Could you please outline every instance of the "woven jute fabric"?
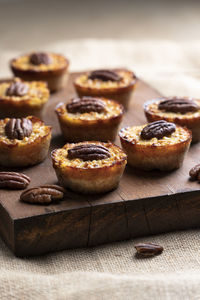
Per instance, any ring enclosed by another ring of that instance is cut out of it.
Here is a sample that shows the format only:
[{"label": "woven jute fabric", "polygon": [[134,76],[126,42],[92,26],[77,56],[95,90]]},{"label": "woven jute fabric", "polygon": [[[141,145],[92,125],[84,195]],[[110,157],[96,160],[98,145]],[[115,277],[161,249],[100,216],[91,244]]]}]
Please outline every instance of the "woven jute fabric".
[{"label": "woven jute fabric", "polygon": [[[0,239],[0,299],[30,299],[56,299],[60,300],[65,299],[169,299],[200,299],[200,230],[192,230],[165,234],[105,245],[93,248],[68,250],[42,256],[23,259],[16,258]],[[47,45],[44,50],[50,50],[63,53],[71,59],[71,70],[82,70],[103,67],[126,67],[135,71],[137,75],[147,81],[164,95],[175,95],[200,97],[200,43],[196,41],[180,44],[170,41],[147,41],[79,40],[77,41],[62,41],[53,45]],[[158,243],[164,247],[164,252],[157,257],[145,259],[137,259],[135,255],[134,242],[144,241]],[[7,63],[10,58],[19,54],[8,49],[6,52],[0,53],[0,76],[4,78],[11,75]]]}]

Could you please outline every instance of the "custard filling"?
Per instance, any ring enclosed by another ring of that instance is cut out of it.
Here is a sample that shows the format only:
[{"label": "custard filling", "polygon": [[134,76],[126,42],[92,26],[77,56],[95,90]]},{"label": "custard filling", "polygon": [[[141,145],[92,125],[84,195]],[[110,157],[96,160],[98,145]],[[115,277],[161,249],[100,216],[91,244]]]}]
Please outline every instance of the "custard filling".
[{"label": "custard filling", "polygon": [[55,150],[54,156],[57,166],[58,164],[61,168],[70,167],[74,167],[82,169],[88,169],[101,168],[105,166],[111,166],[120,161],[126,160],[126,155],[123,151],[123,150],[116,146],[110,143],[91,142],[87,142],[90,144],[101,145],[105,147],[109,150],[110,156],[108,158],[100,160],[84,161],[80,158],[70,159],[67,158],[68,153],[68,149],[72,148],[79,145],[86,144],[86,142],[82,142],[84,143],[70,144],[66,144],[63,148]]},{"label": "custard filling", "polygon": [[89,88],[102,89],[108,89],[112,88],[125,87],[133,83],[134,83],[135,79],[134,80],[134,75],[132,72],[124,70],[119,70],[115,72],[122,78],[120,81],[110,81],[112,80],[107,81],[103,81],[98,79],[94,79],[94,80],[88,78],[88,74],[85,74],[78,77],[75,81],[75,83],[83,87]]},{"label": "custard filling", "polygon": [[144,140],[140,137],[142,129],[147,125],[142,125],[144,126],[138,126],[128,127],[121,129],[120,133],[120,137],[127,140],[132,143],[143,145],[156,146],[160,146],[173,145],[182,142],[186,141],[190,137],[190,133],[185,129],[179,126],[176,126],[176,130],[170,135],[172,136],[164,136],[163,138],[159,139],[155,137],[149,140]]},{"label": "custard filling", "polygon": [[61,55],[50,53],[48,53],[48,54],[51,59],[51,63],[47,65],[46,64],[34,65],[30,63],[30,55],[27,55],[21,56],[12,61],[12,66],[23,70],[31,70],[46,71],[58,69],[63,68],[66,66],[67,62],[65,57]]}]

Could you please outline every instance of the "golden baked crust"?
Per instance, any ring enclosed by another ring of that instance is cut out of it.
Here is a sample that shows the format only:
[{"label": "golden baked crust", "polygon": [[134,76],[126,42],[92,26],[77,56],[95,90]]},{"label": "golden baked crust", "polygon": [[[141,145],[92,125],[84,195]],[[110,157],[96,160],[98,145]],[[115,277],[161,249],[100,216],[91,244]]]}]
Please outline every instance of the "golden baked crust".
[{"label": "golden baked crust", "polygon": [[38,81],[26,82],[23,81],[16,77],[13,81],[25,83],[29,88],[27,94],[20,96],[11,96],[5,94],[11,83],[12,82],[4,82],[0,83],[0,118],[13,117],[24,117],[29,115],[33,115],[38,117],[42,115],[42,110],[45,104],[49,99],[49,91],[45,82]]},{"label": "golden baked crust", "polygon": [[47,156],[51,138],[51,127],[45,126],[43,122],[39,119],[33,116],[29,116],[26,118],[32,121],[33,130],[30,136],[26,137],[22,140],[14,139],[12,140],[7,137],[5,133],[5,127],[7,122],[11,119],[7,118],[3,120],[0,120],[0,165],[4,166],[13,167],[23,167],[37,164],[44,160]]},{"label": "golden baked crust", "polygon": [[82,75],[78,76],[74,82],[74,85],[78,94],[80,97],[85,96],[98,96],[107,98],[115,100],[122,104],[125,108],[127,108],[133,91],[136,85],[137,79],[134,73],[128,70],[124,69],[116,69],[112,71],[114,71],[121,76],[121,80],[116,82],[114,81],[102,81],[98,79],[93,80],[88,78],[88,77],[90,73],[89,72]]},{"label": "golden baked crust", "polygon": [[112,141],[116,138],[118,128],[123,116],[123,106],[116,102],[105,98],[99,98],[105,105],[105,111],[101,112],[97,112],[73,113],[68,112],[65,104],[61,103],[56,107],[56,111],[59,121],[62,133],[66,140],[70,142],[77,142],[87,140]]},{"label": "golden baked crust", "polygon": [[[57,149],[52,152],[52,156],[53,166],[56,172],[59,181],[62,185],[70,188],[75,191],[83,193],[99,193],[109,191],[116,188],[123,173],[125,166],[127,162],[127,157],[123,150],[117,146],[111,143],[103,143],[101,142],[94,141],[90,142],[87,142],[67,144],[61,149]],[[79,158],[72,159],[68,159],[68,150],[76,146],[85,144],[91,144],[103,146],[107,148],[110,153],[110,157],[100,160],[84,161]]]},{"label": "golden baked crust", "polygon": [[47,53],[50,57],[53,62],[47,65],[43,64],[38,65],[34,65],[30,63],[30,57],[33,53],[29,53],[18,57],[11,60],[10,65],[11,69],[16,77],[20,77],[24,80],[31,81],[43,81],[47,82],[49,90],[53,92],[63,88],[66,83],[67,77],[67,70],[69,66],[69,60],[62,55],[53,53]]},{"label": "golden baked crust", "polygon": [[[200,110],[193,112],[179,113],[181,112],[175,113],[177,112],[169,112],[163,111],[158,108],[159,103],[164,100],[166,99],[162,97],[162,98],[155,99],[148,101],[144,104],[144,111],[148,122],[151,122],[159,120],[165,120],[169,122],[172,122],[184,127],[185,126],[191,130],[192,132],[192,142],[196,142],[200,141]],[[187,97],[181,99],[189,99],[193,100],[196,104],[200,106],[200,99],[186,98]]]},{"label": "golden baked crust", "polygon": [[140,137],[141,131],[146,125],[141,126],[126,127],[120,130],[119,134],[121,142],[123,148],[127,154],[128,158],[128,164],[134,167],[146,170],[158,169],[163,170],[172,170],[180,167],[183,161],[184,157],[188,150],[191,142],[191,132],[186,128],[177,125],[175,132],[172,133],[171,136],[164,136],[163,138],[159,139],[155,137],[149,140],[145,140]]}]

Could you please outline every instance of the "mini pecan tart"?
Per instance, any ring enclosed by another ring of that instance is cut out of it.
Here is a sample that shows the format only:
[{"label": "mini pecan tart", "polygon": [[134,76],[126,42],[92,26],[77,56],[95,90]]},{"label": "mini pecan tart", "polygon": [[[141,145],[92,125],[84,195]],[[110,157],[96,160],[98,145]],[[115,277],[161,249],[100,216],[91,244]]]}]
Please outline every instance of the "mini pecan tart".
[{"label": "mini pecan tart", "polygon": [[47,82],[49,90],[53,92],[58,90],[64,87],[66,83],[68,75],[67,69],[68,71],[69,62],[64,56],[59,54],[38,52],[28,54],[12,59],[10,65],[12,70],[15,76],[27,81],[43,81]]},{"label": "mini pecan tart", "polygon": [[97,98],[86,96],[80,98],[75,98],[70,101],[67,105],[61,103],[56,107],[56,111],[60,125],[62,133],[66,140],[70,142],[78,142],[87,140],[106,141],[114,141],[115,137],[116,137],[119,125],[121,123],[123,115],[123,106],[116,102],[105,98]]},{"label": "mini pecan tart", "polygon": [[59,182],[64,186],[81,193],[100,193],[109,191],[117,187],[127,162],[127,157],[123,150],[111,143],[93,142],[87,142],[67,144],[62,148],[54,150],[52,153],[53,166],[57,175]]},{"label": "mini pecan tart", "polygon": [[200,99],[187,98],[185,97],[183,98],[173,97],[171,98],[160,98],[156,99],[146,102],[144,106],[144,110],[147,120],[150,122],[163,119],[169,122],[172,122],[184,127],[185,126],[192,131],[192,142],[196,142],[200,141]]},{"label": "mini pecan tart", "polygon": [[85,96],[93,96],[93,97],[97,96],[115,100],[121,103],[127,110],[131,97],[132,93],[136,85],[137,79],[133,72],[123,69],[116,69],[114,70],[96,70],[92,72],[83,74],[77,78],[74,83],[77,92],[80,97]]},{"label": "mini pecan tart", "polygon": [[10,119],[8,118],[0,120],[0,165],[10,167],[23,167],[37,164],[43,161],[47,156],[51,138],[51,127],[45,126],[43,122],[39,119],[32,116],[24,118],[16,118]]},{"label": "mini pecan tart", "polygon": [[49,98],[49,91],[45,82],[39,82],[35,81],[29,82],[25,82],[19,79],[20,78],[16,78],[10,82],[4,82],[0,83],[0,118],[13,117],[18,117],[16,118],[25,117],[31,115],[37,116],[38,117],[42,117],[42,111],[45,104]]},{"label": "mini pecan tart", "polygon": [[179,168],[181,165],[190,145],[192,137],[190,130],[187,129],[173,123],[171,123],[161,120],[141,126],[136,126],[124,128],[119,132],[121,143],[123,148],[127,154],[128,158],[128,164],[134,167],[141,169],[148,170],[157,169],[165,171]]}]

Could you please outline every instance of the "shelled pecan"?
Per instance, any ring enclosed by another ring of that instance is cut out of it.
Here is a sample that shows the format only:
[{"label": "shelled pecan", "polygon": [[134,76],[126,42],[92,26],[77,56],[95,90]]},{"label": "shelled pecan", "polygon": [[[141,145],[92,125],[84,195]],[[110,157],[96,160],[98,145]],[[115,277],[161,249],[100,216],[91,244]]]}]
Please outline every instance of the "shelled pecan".
[{"label": "shelled pecan", "polygon": [[68,158],[70,159],[79,158],[85,161],[94,160],[100,160],[105,159],[110,157],[110,153],[108,149],[105,147],[100,145],[92,144],[83,144],[74,147],[68,150]]},{"label": "shelled pecan", "polygon": [[31,120],[25,118],[19,119],[21,118],[14,119],[16,118],[11,118],[7,123],[5,127],[5,131],[6,135],[9,139],[17,139],[22,140],[26,137],[28,137],[31,135],[32,131],[32,124]]},{"label": "shelled pecan", "polygon": [[41,186],[29,189],[23,192],[20,197],[20,200],[24,202],[36,204],[38,203],[41,204],[46,204],[59,201],[60,200],[64,197],[65,191],[65,189],[59,186],[55,185],[43,185],[45,186]]},{"label": "shelled pecan", "polygon": [[67,111],[70,113],[79,113],[96,112],[100,112],[98,113],[105,111],[105,105],[103,101],[97,98],[92,97],[88,96],[84,96],[86,97],[79,98],[75,98],[70,101],[71,102],[67,104]]},{"label": "shelled pecan", "polygon": [[164,249],[163,248],[162,246],[152,243],[137,243],[139,244],[135,244],[134,247],[135,247],[137,251],[137,255],[139,256],[148,257],[158,255],[162,253]]},{"label": "shelled pecan", "polygon": [[121,76],[119,75],[115,72],[111,70],[105,70],[101,69],[103,70],[96,70],[90,73],[91,74],[87,77],[90,79],[95,80],[93,79],[98,79],[104,81],[119,81],[121,80]]},{"label": "shelled pecan", "polygon": [[13,81],[7,89],[6,92],[6,96],[19,96],[19,97],[23,96],[27,94],[29,90],[29,86],[26,84],[22,82],[18,81]]},{"label": "shelled pecan", "polygon": [[198,180],[200,183],[200,164],[198,164],[192,168],[189,172],[189,176],[190,176],[192,180]]},{"label": "shelled pecan", "polygon": [[22,173],[12,172],[0,172],[0,188],[15,189],[24,189],[28,186],[30,182],[30,178],[26,175]]},{"label": "shelled pecan", "polygon": [[167,112],[171,112],[180,113],[184,114],[188,112],[194,112],[200,109],[196,102],[191,99],[172,98],[171,99],[167,99],[160,102],[158,106],[159,109]]},{"label": "shelled pecan", "polygon": [[46,53],[42,52],[36,52],[38,53],[33,53],[30,57],[30,63],[32,63],[34,65],[38,65],[42,64],[49,65],[52,61],[51,57]]},{"label": "shelled pecan", "polygon": [[161,121],[157,121],[150,123],[146,126],[145,126],[141,132],[141,138],[147,140],[149,140],[155,137],[159,139],[163,138],[165,136],[170,136],[176,129],[176,125],[172,123],[164,121],[165,120],[159,120]]}]

